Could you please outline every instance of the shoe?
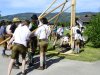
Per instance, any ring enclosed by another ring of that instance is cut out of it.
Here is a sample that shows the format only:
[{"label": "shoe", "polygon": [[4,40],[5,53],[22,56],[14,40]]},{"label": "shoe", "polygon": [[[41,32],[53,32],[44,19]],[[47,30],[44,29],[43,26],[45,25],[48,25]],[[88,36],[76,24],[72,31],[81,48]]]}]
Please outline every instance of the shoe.
[{"label": "shoe", "polygon": [[29,63],[28,68],[35,66],[33,65],[35,64]]},{"label": "shoe", "polygon": [[9,55],[2,53],[2,56],[5,57],[9,57]]},{"label": "shoe", "polygon": [[46,69],[48,67],[45,65],[43,65],[43,69]]},{"label": "shoe", "polygon": [[14,64],[12,68],[15,69],[19,69],[19,66],[18,66]]},{"label": "shoe", "polygon": [[17,64],[15,65],[22,66],[22,63],[19,62],[14,64]]},{"label": "shoe", "polygon": [[21,75],[27,75],[25,73],[21,73]]},{"label": "shoe", "polygon": [[53,46],[53,49],[55,49],[55,46]]},{"label": "shoe", "polygon": [[40,70],[44,70],[44,68],[45,67],[41,66],[37,69]]}]

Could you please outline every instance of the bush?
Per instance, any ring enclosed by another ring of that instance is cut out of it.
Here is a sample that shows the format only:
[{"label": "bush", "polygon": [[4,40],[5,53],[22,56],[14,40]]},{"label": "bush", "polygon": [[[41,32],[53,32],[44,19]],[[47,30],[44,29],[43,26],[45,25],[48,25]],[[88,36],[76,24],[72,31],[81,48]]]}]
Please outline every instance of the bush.
[{"label": "bush", "polygon": [[100,13],[98,14],[97,15],[92,17],[92,20],[91,20],[89,25],[86,26],[86,30],[85,33],[89,38],[90,42],[92,42],[93,46],[97,48],[100,48]]}]

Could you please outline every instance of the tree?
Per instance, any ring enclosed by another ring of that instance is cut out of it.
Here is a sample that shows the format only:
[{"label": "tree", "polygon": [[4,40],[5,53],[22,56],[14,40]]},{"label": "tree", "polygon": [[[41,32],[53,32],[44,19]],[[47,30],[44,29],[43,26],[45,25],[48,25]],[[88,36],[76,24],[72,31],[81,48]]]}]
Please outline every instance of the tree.
[{"label": "tree", "polygon": [[70,26],[70,23],[68,22],[58,22],[58,26],[61,26],[63,23],[65,27]]},{"label": "tree", "polygon": [[100,13],[98,14],[97,15],[92,17],[92,20],[91,20],[89,25],[86,26],[86,30],[85,33],[88,37],[90,41],[93,45],[94,47],[99,48],[100,48]]}]

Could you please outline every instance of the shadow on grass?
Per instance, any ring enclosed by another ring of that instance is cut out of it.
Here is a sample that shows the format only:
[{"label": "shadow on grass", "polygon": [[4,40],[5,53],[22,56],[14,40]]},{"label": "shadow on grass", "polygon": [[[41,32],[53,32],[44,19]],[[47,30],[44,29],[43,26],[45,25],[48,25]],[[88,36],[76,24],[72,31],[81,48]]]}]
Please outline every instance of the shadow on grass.
[{"label": "shadow on grass", "polygon": [[84,49],[83,49],[79,51],[81,52],[80,53],[84,52]]}]

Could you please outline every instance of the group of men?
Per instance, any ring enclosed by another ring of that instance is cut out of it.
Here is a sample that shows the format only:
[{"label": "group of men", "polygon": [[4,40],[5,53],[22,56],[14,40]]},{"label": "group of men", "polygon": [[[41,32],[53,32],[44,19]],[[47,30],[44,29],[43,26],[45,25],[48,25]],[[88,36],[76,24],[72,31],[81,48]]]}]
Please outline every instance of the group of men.
[{"label": "group of men", "polygon": [[[11,75],[11,71],[14,65],[17,68],[22,65],[22,71],[22,75],[26,75],[25,71],[26,57],[26,53],[28,53],[28,66],[29,64],[28,68],[33,66],[34,64],[34,62],[33,57],[35,52],[37,48],[37,41],[39,45],[40,55],[40,67],[37,69],[42,70],[46,68],[46,56],[45,56],[46,54],[45,53],[47,49],[48,45],[48,38],[51,32],[51,30],[49,26],[48,25],[48,20],[45,18],[38,19],[37,15],[33,15],[31,18],[32,21],[31,22],[28,20],[21,21],[17,18],[14,18],[10,26],[9,24],[6,28],[6,34],[10,36],[8,37],[11,37],[10,41],[8,41],[7,46],[7,48],[6,47],[4,51],[3,49],[3,53],[1,54],[6,55],[5,52],[6,49],[11,49],[12,50],[11,54],[11,58],[8,68],[8,75]],[[23,56],[22,57],[22,64],[19,61],[19,55]],[[30,47],[29,49],[28,51],[28,47]],[[5,36],[4,34],[3,36]]]},{"label": "group of men", "polygon": [[69,33],[68,33],[65,35],[64,36],[65,27],[62,23],[62,26],[56,30],[56,37],[53,44],[53,48],[55,49],[56,44],[58,40],[60,41],[59,46],[65,48],[66,50],[67,51],[71,49],[73,50],[73,53],[78,54],[80,53],[80,48],[81,50],[82,46],[83,48],[86,41],[83,35],[85,27],[84,29],[84,27],[82,22],[77,18],[76,17],[75,25],[72,27],[70,27],[70,30],[72,30],[72,41],[73,41],[71,46],[71,44],[70,39],[71,41],[71,37]]},{"label": "group of men", "polygon": [[[21,21],[17,18],[14,18],[12,22],[9,22],[7,26],[6,27],[5,22],[2,22],[2,26],[0,28],[1,32],[0,30],[0,35],[3,35],[1,36],[0,37],[4,37],[5,40],[7,36],[11,38],[9,42],[8,40],[8,43],[5,43],[4,49],[2,53],[3,57],[4,56],[6,55],[5,51],[8,49],[11,49],[12,50],[11,55],[11,60],[8,67],[8,75],[11,75],[11,72],[12,68],[17,68],[17,69],[22,65],[22,75],[26,75],[25,71],[26,57],[27,52],[28,54],[28,68],[32,67],[33,65],[34,67],[34,61],[33,57],[37,48],[37,44],[38,45],[40,46],[38,46],[40,51],[40,67],[37,69],[42,70],[46,68],[46,55],[45,53],[47,49],[48,45],[48,40],[51,33],[52,32],[53,32],[55,36],[53,44],[53,48],[55,48],[56,44],[59,39],[61,39],[60,46],[63,46],[63,44],[65,48],[68,44],[69,46],[70,36],[68,33],[65,37],[63,34],[64,34],[64,27],[63,23],[61,27],[57,29],[57,26],[55,26],[52,30],[48,24],[48,20],[46,18],[42,18],[40,19],[34,14],[31,18],[31,23],[29,20],[25,20]],[[74,44],[72,48],[74,49],[75,47],[75,52],[78,53],[79,53],[80,47],[79,48],[80,43],[83,39],[82,40],[82,35],[81,31],[82,31],[81,27],[78,25],[80,25],[77,20],[76,22],[76,26],[74,27],[72,27],[73,32],[73,36]],[[19,61],[19,55],[23,56],[22,57],[22,64]],[[4,35],[3,33],[4,31]]]}]

